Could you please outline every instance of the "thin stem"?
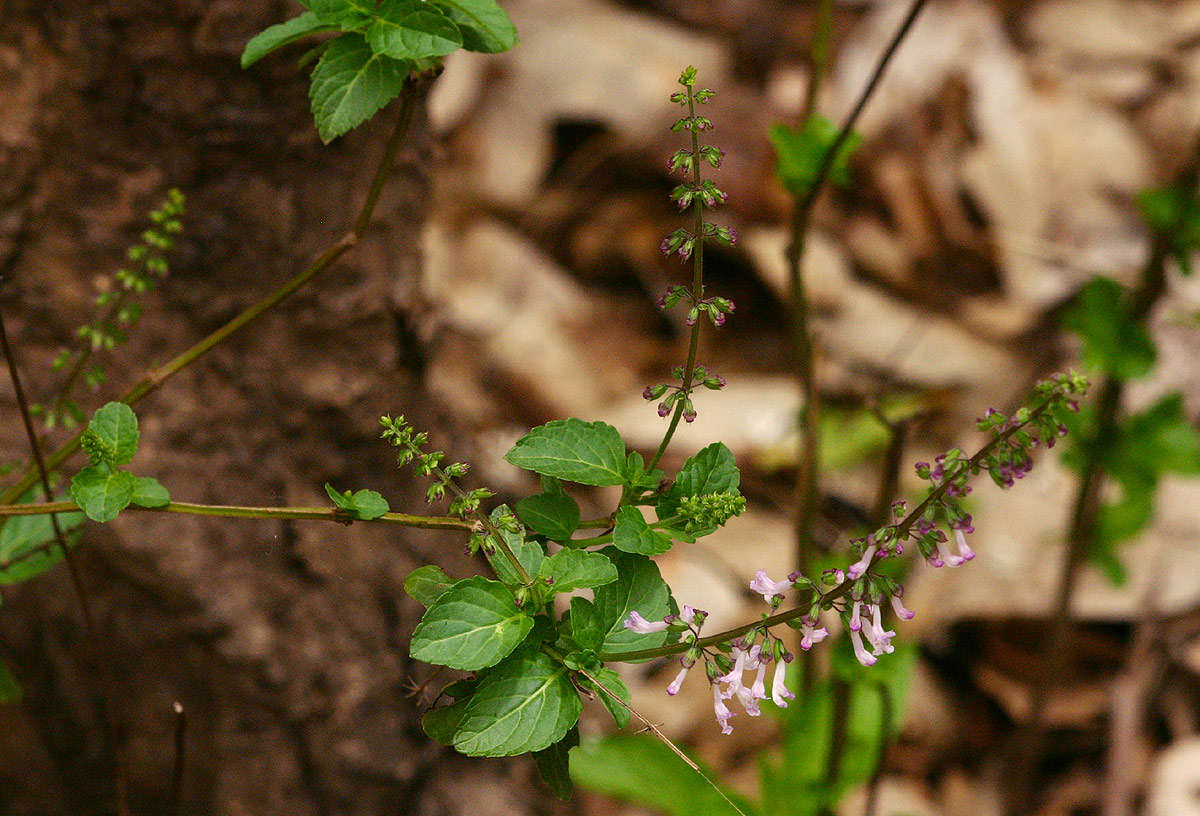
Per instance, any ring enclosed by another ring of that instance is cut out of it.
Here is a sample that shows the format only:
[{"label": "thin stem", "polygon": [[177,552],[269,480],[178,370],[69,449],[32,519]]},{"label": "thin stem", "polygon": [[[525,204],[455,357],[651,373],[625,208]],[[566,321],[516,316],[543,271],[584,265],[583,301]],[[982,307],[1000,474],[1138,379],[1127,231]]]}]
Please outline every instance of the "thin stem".
[{"label": "thin stem", "polygon": [[[502,533],[486,513],[476,509],[474,515],[482,526],[489,534],[492,539],[521,579],[523,585],[530,586],[533,582],[533,578],[526,569],[509,546]],[[439,467],[433,467],[432,471],[460,500],[467,501],[469,496]]]},{"label": "thin stem", "polygon": [[887,751],[893,730],[894,704],[890,687],[885,682],[879,682],[878,688],[880,696],[879,751],[875,767],[867,786],[867,796],[864,811],[864,816],[875,816],[879,797],[880,784],[886,767]]},{"label": "thin stem", "polygon": [[[355,246],[363,235],[376,207],[386,179],[408,132],[423,91],[418,80],[410,78],[404,88],[399,116],[392,134],[385,147],[365,201],[352,230],[324,250],[296,276],[171,361],[149,372],[119,400],[132,405],[158,389],[167,380],[237,332],[292,295],[330,267],[345,253]],[[0,504],[12,504],[37,481],[36,468],[27,467],[18,481],[0,494]],[[83,432],[82,428],[45,459],[48,469],[56,469],[79,449]]]},{"label": "thin stem", "polygon": [[[692,642],[682,642],[655,648],[627,652],[601,653],[598,657],[603,661],[642,661],[684,652],[693,647],[703,648],[730,641],[759,628],[767,629],[802,617],[810,611],[812,603],[806,603],[733,628]],[[1050,400],[1046,399],[1030,410],[1026,421],[1006,430],[992,439],[977,451],[962,467],[968,472],[975,469],[995,448],[1039,417],[1049,408]],[[906,539],[911,528],[933,502],[940,500],[952,482],[947,477],[943,483],[932,489],[926,497],[896,525],[895,540],[902,541]],[[822,603],[826,605],[847,595],[857,582],[847,579],[820,596]],[[868,571],[881,556],[877,553],[868,567]]]},{"label": "thin stem", "polygon": [[187,717],[183,704],[176,700],[173,705],[173,711],[175,716],[174,727],[174,755],[168,813],[174,816],[180,812],[183,785],[186,763],[186,747]]},{"label": "thin stem", "polygon": [[[698,351],[702,318],[701,314],[691,326],[689,345],[682,386],[683,397],[676,401],[675,409],[664,436],[646,469],[651,472],[658,465],[677,428],[694,384],[694,372]],[[692,303],[698,304],[704,297],[703,272],[703,254],[705,241],[703,226],[703,201],[698,193],[693,199],[693,229],[694,233]],[[701,161],[698,128],[691,127],[693,181],[698,191],[701,181],[700,167]],[[687,85],[689,117],[695,117],[695,105],[692,87]]]},{"label": "thin stem", "polygon": [[820,89],[827,69],[833,14],[833,0],[818,0],[813,39],[809,54],[809,80],[804,103],[802,107],[799,124],[803,126],[815,112],[819,97]]},{"label": "thin stem", "polygon": [[[851,685],[843,679],[833,679],[832,690],[829,751],[826,757],[825,782],[828,789],[835,789],[839,778],[842,761],[846,746],[848,718],[851,701]],[[821,810],[821,816],[832,816],[832,808],[827,806]]]}]

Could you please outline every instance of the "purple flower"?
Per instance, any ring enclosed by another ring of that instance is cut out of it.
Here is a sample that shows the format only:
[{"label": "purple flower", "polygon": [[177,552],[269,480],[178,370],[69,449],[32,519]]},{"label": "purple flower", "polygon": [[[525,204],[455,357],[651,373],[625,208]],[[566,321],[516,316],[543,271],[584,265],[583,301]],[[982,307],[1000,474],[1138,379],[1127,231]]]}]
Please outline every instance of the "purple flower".
[{"label": "purple flower", "polygon": [[896,591],[891,597],[891,605],[897,617],[902,620],[910,620],[915,617],[915,613],[905,607],[901,601],[901,591],[898,586]]},{"label": "purple flower", "polygon": [[664,255],[668,255],[671,253],[670,238],[664,238],[660,244],[660,250]]},{"label": "purple flower", "polygon": [[654,399],[654,395],[651,387],[647,386],[644,390],[642,395],[644,399],[649,401]]},{"label": "purple flower", "polygon": [[851,565],[847,571],[847,577],[851,580],[856,580],[866,573],[878,548],[876,544],[872,544],[867,547],[859,561]]},{"label": "purple flower", "polygon": [[689,667],[683,667],[668,686],[666,692],[669,695],[674,696],[678,693],[685,678],[689,670]]},{"label": "purple flower", "polygon": [[647,634],[665,631],[669,625],[666,621],[656,621],[652,622],[645,619],[636,611],[631,611],[629,618],[624,621],[624,627],[638,634]]},{"label": "purple flower", "polygon": [[856,657],[862,665],[868,667],[873,666],[876,662],[876,658],[866,651],[861,639],[860,632],[856,630],[851,630],[850,635],[853,649]]},{"label": "purple flower", "polygon": [[664,418],[670,414],[671,409],[669,405],[665,402],[658,404],[657,412],[659,416]]},{"label": "purple flower", "polygon": [[[964,529],[960,528],[955,530],[955,537],[958,547],[960,556],[963,562],[972,560],[975,556],[975,553],[967,543],[964,533]],[[973,532],[973,527],[965,532]]]},{"label": "purple flower", "polygon": [[712,686],[713,694],[713,703],[715,716],[721,728],[721,733],[727,735],[732,733],[732,727],[728,724],[728,720],[733,716],[733,712],[725,705],[721,692],[718,685],[715,682]]},{"label": "purple flower", "polygon": [[871,621],[863,628],[863,633],[872,645],[874,655],[894,652],[894,648],[891,644],[891,640],[895,635],[894,631],[886,630],[882,624],[880,604],[869,604],[872,617]]},{"label": "purple flower", "polygon": [[776,582],[769,579],[765,570],[756,570],[755,578],[748,584],[751,590],[763,596],[765,602],[772,604],[775,598],[780,598],[793,586],[794,582],[790,580],[786,580]]},{"label": "purple flower", "polygon": [[854,600],[852,608],[852,613],[848,624],[850,631],[857,632],[862,629],[862,624],[860,615],[862,604],[861,600]]},{"label": "purple flower", "polygon": [[788,707],[787,699],[795,699],[795,694],[789,691],[785,685],[786,675],[786,664],[784,660],[777,660],[775,673],[773,677],[771,698],[775,705],[781,708]]},{"label": "purple flower", "polygon": [[823,641],[828,635],[828,630],[824,627],[817,627],[815,619],[804,617],[801,632],[801,648],[807,651],[811,648],[813,644]]}]

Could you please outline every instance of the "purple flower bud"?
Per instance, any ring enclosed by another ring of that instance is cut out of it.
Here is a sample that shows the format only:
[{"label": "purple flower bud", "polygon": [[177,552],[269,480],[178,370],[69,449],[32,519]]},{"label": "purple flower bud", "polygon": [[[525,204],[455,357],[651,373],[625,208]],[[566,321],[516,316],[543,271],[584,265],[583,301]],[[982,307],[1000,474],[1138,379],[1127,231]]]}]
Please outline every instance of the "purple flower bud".
[{"label": "purple flower bud", "polygon": [[730,227],[729,232],[729,240],[731,245],[737,244],[738,239],[738,233],[736,229]]},{"label": "purple flower bud", "polygon": [[665,402],[658,404],[657,412],[660,417],[664,417],[668,416],[671,410],[670,406]]},{"label": "purple flower bud", "polygon": [[660,250],[664,255],[668,255],[671,253],[670,240],[669,238],[664,238],[660,244]]},{"label": "purple flower bud", "polygon": [[645,400],[649,401],[655,398],[651,388],[648,385],[644,390],[642,395]]},{"label": "purple flower bud", "polygon": [[696,411],[692,409],[685,409],[682,415],[684,420],[688,423],[692,423],[696,419],[697,415]]}]

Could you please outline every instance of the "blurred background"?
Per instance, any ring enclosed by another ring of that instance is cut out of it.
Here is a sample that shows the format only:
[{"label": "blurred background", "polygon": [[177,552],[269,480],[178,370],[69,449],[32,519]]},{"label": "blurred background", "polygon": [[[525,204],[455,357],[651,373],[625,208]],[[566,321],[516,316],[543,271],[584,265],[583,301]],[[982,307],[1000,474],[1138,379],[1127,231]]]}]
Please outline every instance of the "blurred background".
[{"label": "blurred background", "polygon": [[[751,510],[699,546],[679,546],[659,562],[679,601],[710,610],[710,631],[757,617],[763,605],[743,588],[756,567],[779,577],[793,565],[792,492],[800,449],[787,297],[790,196],[776,180],[768,127],[797,123],[806,93],[816,3],[775,0],[510,0],[521,46],[501,56],[453,55],[434,85],[366,240],[320,280],[186,370],[142,404],[138,472],[158,477],[177,500],[233,504],[324,505],[321,483],[380,490],[396,509],[423,512],[423,490],[375,437],[380,413],[404,413],[507,502],[537,487],[500,457],[528,427],[568,415],[613,422],[631,447],[652,453],[664,426],[640,392],[683,360],[686,326],[654,301],[690,271],[657,251],[660,238],[678,226],[665,159],[681,145],[669,99],[682,66],[697,65],[725,162],[715,176],[730,198],[716,220],[740,231],[738,246],[708,253],[708,283],[738,306],[723,330],[706,333],[700,358],[730,384],[698,398],[699,420],[681,429],[665,461],[669,471],[700,446],[721,439],[736,452]],[[1079,341],[1058,327],[1067,303],[1096,274],[1134,285],[1151,250],[1136,194],[1169,181],[1190,158],[1200,125],[1200,2],[932,0],[923,11],[857,126],[864,140],[849,164],[850,184],[827,192],[816,210],[805,259],[824,408],[819,546],[837,549],[871,512],[891,432],[869,409],[906,417],[906,463],[980,442],[973,422],[988,406],[1011,407],[1039,376],[1079,362]],[[130,813],[161,813],[170,788],[174,700],[189,711],[184,811],[199,814],[647,814],[601,772],[572,804],[553,799],[528,760],[465,760],[425,738],[418,721],[442,680],[407,658],[407,638],[421,611],[400,589],[407,571],[430,561],[459,576],[472,569],[456,535],[297,523],[145,515],[87,527],[79,557],[103,638],[91,658],[64,568],[24,585],[0,586],[0,655],[26,690],[20,706],[0,706],[0,813],[114,813],[113,744],[125,746]],[[297,48],[241,71],[240,50],[254,33],[302,9],[274,0],[9,1],[0,5],[0,300],[33,398],[54,392],[53,358],[71,339],[168,186],[188,195],[188,214],[171,270],[127,344],[106,363],[110,380],[81,402],[90,411],[254,302],[348,228],[388,131],[391,111],[326,148],[315,137]],[[1002,814],[1005,760],[1034,703],[1078,478],[1054,450],[1009,494],[983,484],[972,494],[977,558],[962,570],[913,570],[904,601],[918,616],[905,627],[894,726],[873,805],[875,814]],[[1200,813],[1200,485],[1186,463],[1158,481],[1149,523],[1101,564],[1079,571],[1069,671],[1044,690],[1044,739],[1021,812],[1060,816]],[[739,718],[733,737],[720,736],[699,676],[674,700],[663,693],[672,664],[623,667],[637,707],[698,754],[731,790],[758,797],[758,754],[775,752],[794,720]],[[1200,283],[1173,269],[1149,322],[1159,357],[1150,375],[1127,384],[1122,403],[1134,412],[1177,392],[1191,425],[1200,411]],[[815,108],[836,123],[849,111],[910,3],[836,2],[828,73]],[[23,458],[26,448],[8,378],[0,382],[0,463]],[[862,814],[871,760],[836,812]],[[105,727],[100,688],[117,689],[117,728]],[[604,734],[607,718],[588,708],[584,737]],[[906,464],[898,491],[912,497],[920,486]],[[607,510],[600,494],[581,497],[585,514]],[[1191,450],[1187,433],[1164,441],[1167,451]]]}]

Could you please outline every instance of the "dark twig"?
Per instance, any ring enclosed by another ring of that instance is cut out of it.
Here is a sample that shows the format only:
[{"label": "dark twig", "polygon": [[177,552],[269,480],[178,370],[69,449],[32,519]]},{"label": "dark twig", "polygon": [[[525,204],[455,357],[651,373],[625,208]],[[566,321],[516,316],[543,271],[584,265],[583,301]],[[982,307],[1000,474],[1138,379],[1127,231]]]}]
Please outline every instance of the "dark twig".
[{"label": "dark twig", "polygon": [[174,719],[174,751],[169,808],[169,813],[176,816],[180,811],[186,763],[186,749],[187,717],[184,707],[181,702],[175,701],[173,705]]}]

